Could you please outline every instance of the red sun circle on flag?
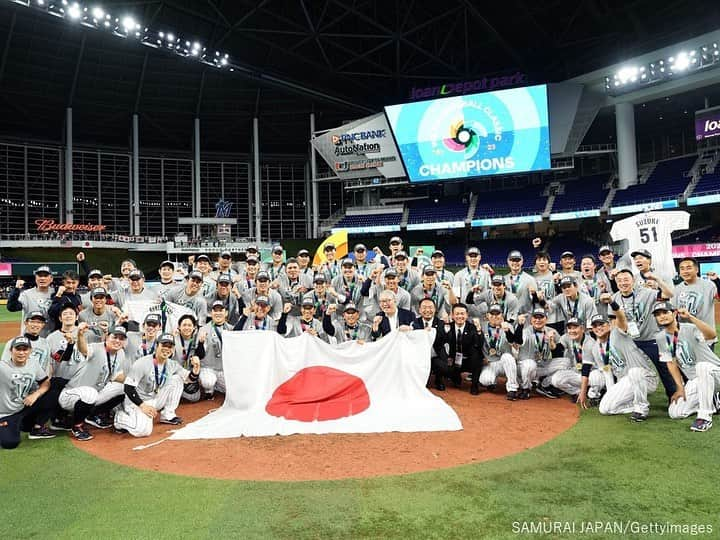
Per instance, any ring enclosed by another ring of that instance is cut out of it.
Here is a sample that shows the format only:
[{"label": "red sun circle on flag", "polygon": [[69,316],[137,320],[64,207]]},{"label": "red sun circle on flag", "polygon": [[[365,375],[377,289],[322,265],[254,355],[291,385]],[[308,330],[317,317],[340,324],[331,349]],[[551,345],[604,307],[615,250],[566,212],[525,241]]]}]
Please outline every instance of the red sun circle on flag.
[{"label": "red sun circle on flag", "polygon": [[305,422],[334,420],[355,415],[365,411],[370,405],[370,396],[362,379],[341,370],[323,366],[315,366],[302,369],[291,378],[276,388],[265,409],[269,415]]}]

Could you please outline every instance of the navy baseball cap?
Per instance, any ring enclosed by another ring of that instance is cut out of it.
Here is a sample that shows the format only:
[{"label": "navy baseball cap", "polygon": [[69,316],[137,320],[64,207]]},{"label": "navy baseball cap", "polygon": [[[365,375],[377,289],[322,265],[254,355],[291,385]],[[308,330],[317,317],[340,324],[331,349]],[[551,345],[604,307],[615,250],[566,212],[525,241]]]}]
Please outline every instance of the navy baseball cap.
[{"label": "navy baseball cap", "polygon": [[175,343],[175,339],[173,335],[174,334],[166,333],[162,333],[156,341],[160,344],[170,344],[174,345]]},{"label": "navy baseball cap", "polygon": [[354,267],[355,264],[353,260],[348,258],[347,258],[342,261],[341,266],[347,266]]},{"label": "navy baseball cap", "polygon": [[109,331],[109,335],[122,336],[127,337],[127,332],[126,328],[120,325],[114,327]]},{"label": "navy baseball cap", "polygon": [[211,310],[213,310],[218,307],[225,309],[225,305],[223,301],[219,300],[217,300],[212,303]]},{"label": "navy baseball cap", "polygon": [[613,251],[611,247],[607,245],[604,245],[600,247],[598,251],[599,254],[608,253],[606,252],[612,253]]},{"label": "navy baseball cap", "polygon": [[196,259],[195,258],[196,262],[199,262],[201,260],[205,260],[209,262],[210,262],[210,260],[209,256],[205,254],[200,254],[202,255],[198,255]]},{"label": "navy baseball cap", "polygon": [[98,277],[102,278],[103,277],[103,273],[98,269],[93,269],[88,273],[87,277],[90,278],[94,277]]},{"label": "navy baseball cap", "polygon": [[275,254],[284,252],[282,245],[277,244],[272,247],[272,253],[276,253]]},{"label": "navy baseball cap", "polygon": [[532,315],[534,317],[546,317],[547,315],[545,309],[538,307],[534,309],[533,308]]},{"label": "navy baseball cap", "polygon": [[576,280],[571,276],[565,276],[560,279],[560,280],[559,284],[562,289],[565,286],[576,285]]},{"label": "navy baseball cap", "polygon": [[407,259],[408,257],[407,253],[403,251],[400,251],[395,254],[395,259]]},{"label": "navy baseball cap", "polygon": [[466,255],[480,255],[480,250],[476,247],[471,247],[466,250]]},{"label": "navy baseball cap", "polygon": [[436,270],[431,266],[427,265],[423,270],[423,274],[426,275],[432,275],[436,274]]},{"label": "navy baseball cap", "polygon": [[316,274],[314,277],[313,282],[316,283],[324,283],[326,280],[325,276],[322,274]]},{"label": "navy baseball cap", "polygon": [[298,251],[297,255],[298,257],[303,256],[310,256],[310,252],[306,249],[302,249]]},{"label": "navy baseball cap", "polygon": [[310,306],[314,306],[315,305],[313,300],[312,297],[306,297],[302,299],[301,306],[305,307]]},{"label": "navy baseball cap", "polygon": [[256,281],[261,281],[265,280],[269,281],[270,277],[268,273],[264,271],[261,271],[257,273],[256,277]]},{"label": "navy baseball cap", "polygon": [[366,251],[367,249],[365,245],[361,243],[359,243],[354,246],[354,250],[355,252],[360,251]]},{"label": "navy baseball cap", "polygon": [[232,256],[231,252],[227,251],[224,251],[220,253],[220,257],[223,258],[232,258]]},{"label": "navy baseball cap", "polygon": [[190,279],[197,279],[201,281],[203,280],[203,276],[201,272],[196,270],[191,272],[188,277]]},{"label": "navy baseball cap", "polygon": [[23,336],[16,336],[11,342],[10,347],[11,349],[20,348],[31,348],[31,342],[27,337]]},{"label": "navy baseball cap", "polygon": [[52,274],[52,272],[49,266],[45,265],[40,266],[34,270],[34,274],[36,275],[44,273],[47,274]]},{"label": "navy baseball cap", "polygon": [[521,252],[517,250],[512,250],[508,255],[508,260],[523,260],[523,256]]},{"label": "navy baseball cap", "polygon": [[161,317],[159,314],[155,313],[148,313],[145,318],[144,321],[145,324],[150,323],[154,323],[160,325],[161,323]]},{"label": "navy baseball cap", "polygon": [[658,311],[669,311],[671,312],[675,310],[675,308],[670,302],[664,301],[660,301],[662,302],[656,302],[653,306],[653,311],[652,309],[653,314]]},{"label": "navy baseball cap", "polygon": [[358,312],[358,310],[355,304],[353,303],[347,303],[344,308],[344,312]]},{"label": "navy baseball cap", "polygon": [[439,250],[436,250],[432,252],[431,257],[432,258],[444,257],[444,255],[443,251]]},{"label": "navy baseball cap", "polygon": [[98,287],[93,289],[91,293],[91,297],[94,298],[100,296],[106,297],[109,295],[108,294],[105,288],[102,287]]},{"label": "navy baseball cap", "polygon": [[575,256],[573,252],[571,251],[565,251],[561,253],[561,258],[575,258]]},{"label": "navy baseball cap", "polygon": [[580,320],[576,317],[572,317],[566,320],[566,327],[573,326],[578,326],[582,327],[583,326]]},{"label": "navy baseball cap", "polygon": [[225,273],[218,275],[217,282],[220,283],[230,283],[233,281],[232,280],[229,274]]},{"label": "navy baseball cap", "polygon": [[254,245],[250,245],[246,248],[246,252],[251,252],[249,251],[255,252],[259,252],[257,245],[252,244]]},{"label": "navy baseball cap", "polygon": [[325,252],[332,250],[335,250],[336,248],[335,244],[331,243],[326,243],[323,249],[324,253]]},{"label": "navy baseball cap", "polygon": [[488,309],[488,313],[493,313],[498,314],[503,312],[502,307],[498,304],[491,304]]},{"label": "navy baseball cap", "polygon": [[159,266],[159,268],[165,267],[166,266],[172,268],[173,270],[175,269],[175,265],[172,261],[168,260],[164,260]]},{"label": "navy baseball cap", "polygon": [[269,301],[268,297],[263,295],[259,295],[261,296],[257,296],[255,300],[255,304],[260,304],[269,305],[270,302]]},{"label": "navy baseball cap", "polygon": [[144,274],[141,270],[137,269],[133,269],[128,276],[129,280],[138,279],[142,279],[144,278]]},{"label": "navy baseball cap", "polygon": [[397,271],[393,268],[389,268],[385,271],[384,276],[387,277],[397,277],[398,275]]},{"label": "navy baseball cap", "polygon": [[652,259],[652,255],[651,254],[648,250],[644,249],[638,249],[640,250],[636,250],[631,253],[631,257],[635,258],[638,254],[646,258],[651,259]]},{"label": "navy baseball cap", "polygon": [[500,274],[496,274],[492,277],[491,281],[491,285],[501,285],[505,284],[503,276],[499,275]]},{"label": "navy baseball cap", "polygon": [[596,314],[591,317],[591,325],[608,323],[610,321],[604,315],[600,314]]},{"label": "navy baseball cap", "polygon": [[402,241],[400,237],[398,236],[394,236],[390,239],[389,244],[399,243],[397,244],[402,244]]},{"label": "navy baseball cap", "polygon": [[36,311],[30,311],[25,318],[25,320],[37,319],[41,320],[46,323],[47,319],[44,313],[40,311],[34,310]]}]

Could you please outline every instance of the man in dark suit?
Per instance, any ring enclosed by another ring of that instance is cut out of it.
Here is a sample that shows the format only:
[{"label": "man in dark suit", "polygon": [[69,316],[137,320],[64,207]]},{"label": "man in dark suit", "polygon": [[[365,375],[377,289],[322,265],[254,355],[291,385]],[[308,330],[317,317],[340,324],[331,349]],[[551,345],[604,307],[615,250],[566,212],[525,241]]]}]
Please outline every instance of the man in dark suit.
[{"label": "man in dark suit", "polygon": [[428,329],[433,328],[436,330],[431,357],[431,361],[432,371],[435,375],[435,388],[440,391],[445,391],[444,378],[449,375],[449,370],[448,357],[445,348],[444,323],[436,317],[436,306],[431,298],[425,298],[420,301],[419,306],[420,316],[415,319],[412,325],[413,329]]},{"label": "man in dark suit", "polygon": [[452,364],[449,369],[451,379],[456,387],[461,387],[461,372],[471,372],[471,385],[470,394],[479,395],[479,378],[481,366],[482,335],[478,333],[473,323],[469,320],[467,305],[458,302],[452,307],[450,328],[445,334],[445,340],[449,347],[448,358]]},{"label": "man in dark suit", "polygon": [[376,340],[388,334],[393,330],[398,329],[407,331],[412,329],[412,324],[415,319],[415,315],[410,311],[402,308],[398,308],[396,304],[396,297],[395,293],[389,290],[384,290],[379,296],[379,304],[382,311],[375,316],[373,320],[371,337]]}]

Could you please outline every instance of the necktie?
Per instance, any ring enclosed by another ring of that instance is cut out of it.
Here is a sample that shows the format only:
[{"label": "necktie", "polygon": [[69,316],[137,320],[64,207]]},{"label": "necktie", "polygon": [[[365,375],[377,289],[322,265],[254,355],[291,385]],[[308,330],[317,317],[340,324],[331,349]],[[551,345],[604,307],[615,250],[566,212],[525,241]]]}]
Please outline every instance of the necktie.
[{"label": "necktie", "polygon": [[429,321],[425,321],[425,328],[428,328],[429,326]]}]

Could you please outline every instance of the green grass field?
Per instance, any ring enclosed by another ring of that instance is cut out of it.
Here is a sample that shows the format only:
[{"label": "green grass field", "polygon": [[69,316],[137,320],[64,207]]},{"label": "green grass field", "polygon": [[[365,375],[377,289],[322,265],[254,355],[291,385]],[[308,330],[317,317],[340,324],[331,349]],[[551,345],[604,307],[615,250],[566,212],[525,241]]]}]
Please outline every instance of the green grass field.
[{"label": "green grass field", "polygon": [[[707,433],[689,432],[690,419],[675,422],[666,417],[664,393],[653,394],[651,417],[645,424],[631,424],[626,417],[600,417],[596,410],[585,411],[576,426],[545,445],[511,457],[441,471],[376,479],[293,483],[225,481],[190,478],[135,470],[99,460],[75,448],[66,437],[45,441],[24,441],[17,450],[0,452],[0,497],[3,507],[0,538],[468,538],[579,538],[583,523],[599,521],[623,527],[630,522],[627,538],[652,538],[658,535],[630,534],[641,524],[659,523],[709,525],[713,532],[699,537],[719,538],[720,520],[717,513],[720,426]],[[520,533],[524,521],[576,527],[576,533],[542,535]],[[603,532],[585,535],[591,538],[616,538],[620,535]],[[664,538],[683,538],[689,535],[676,533]]]}]

